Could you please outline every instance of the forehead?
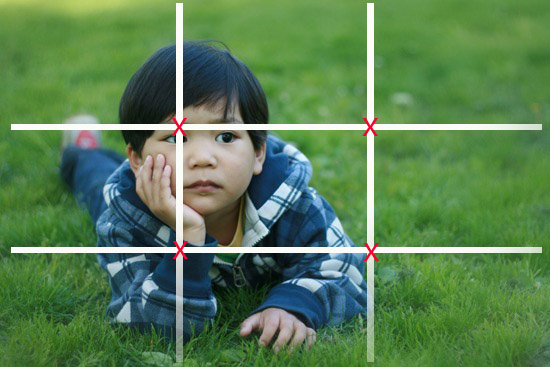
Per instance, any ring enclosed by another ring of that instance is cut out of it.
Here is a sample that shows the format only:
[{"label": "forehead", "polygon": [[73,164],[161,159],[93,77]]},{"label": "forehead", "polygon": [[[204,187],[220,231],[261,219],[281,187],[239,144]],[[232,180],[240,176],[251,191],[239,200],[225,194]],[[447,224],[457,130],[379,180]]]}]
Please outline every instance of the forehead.
[{"label": "forehead", "polygon": [[[226,115],[224,119],[225,100],[220,101],[214,106],[203,105],[199,106],[187,106],[183,111],[183,117],[186,118],[185,124],[197,123],[205,124],[244,123],[237,102],[228,107],[227,117]],[[172,118],[176,115],[170,115],[166,119],[160,123],[172,123]]]},{"label": "forehead", "polygon": [[[185,124],[240,124],[244,123],[240,114],[238,106],[234,109],[229,108],[227,116],[224,117],[224,111],[225,105],[220,102],[214,108],[206,106],[189,106],[183,109],[183,117],[186,118]],[[172,119],[176,115],[171,115],[161,122],[163,124],[168,124],[173,123]],[[167,130],[155,130],[153,135],[163,135]]]},{"label": "forehead", "polygon": [[219,104],[216,108],[210,108],[207,106],[189,106],[183,109],[183,117],[186,118],[185,124],[201,123],[214,124],[226,123],[230,124],[243,123],[238,107],[233,110],[230,108],[228,111],[227,116],[224,117],[224,104],[220,108]]}]

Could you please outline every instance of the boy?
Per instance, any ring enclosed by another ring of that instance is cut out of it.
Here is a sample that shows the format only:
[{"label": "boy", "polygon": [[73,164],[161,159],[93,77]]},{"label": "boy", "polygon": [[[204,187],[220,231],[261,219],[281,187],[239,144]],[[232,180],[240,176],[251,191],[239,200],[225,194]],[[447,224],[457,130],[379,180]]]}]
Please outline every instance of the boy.
[{"label": "boy", "polygon": [[[353,246],[329,204],[308,185],[313,170],[307,158],[294,147],[263,131],[238,131],[238,123],[268,123],[267,101],[259,82],[248,68],[228,52],[200,42],[186,42],[183,47],[183,116],[187,118],[185,124],[204,123],[227,123],[227,131],[185,131],[183,155],[183,191],[184,215],[183,237],[188,246],[308,246],[312,247]],[[326,324],[338,324],[360,313],[366,313],[367,295],[363,272],[363,257],[358,254],[187,254],[183,271],[184,336],[188,340],[216,316],[217,305],[211,284],[223,287],[254,287],[276,280],[279,284],[272,288],[265,301],[241,323],[240,336],[249,336],[254,329],[261,331],[259,343],[267,347],[273,339],[275,353],[288,344],[292,349],[305,342],[308,348],[315,342],[315,330]],[[96,226],[99,246],[175,246],[175,139],[170,131],[124,131],[127,159],[100,148],[99,133],[82,131],[67,136],[62,161],[62,175],[81,203],[86,204]],[[106,311],[112,323],[125,323],[146,332],[152,327],[172,339],[175,333],[176,276],[174,254],[98,254],[98,260],[109,276],[113,297]],[[160,49],[132,77],[121,99],[119,114],[121,124],[168,123],[175,114],[175,46]],[[73,123],[91,121],[77,118]]]}]

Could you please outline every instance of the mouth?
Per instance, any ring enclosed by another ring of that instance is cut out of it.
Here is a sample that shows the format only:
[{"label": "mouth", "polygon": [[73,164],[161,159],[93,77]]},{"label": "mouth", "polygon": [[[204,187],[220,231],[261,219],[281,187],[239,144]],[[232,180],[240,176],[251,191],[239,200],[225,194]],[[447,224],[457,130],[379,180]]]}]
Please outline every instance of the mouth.
[{"label": "mouth", "polygon": [[197,181],[190,185],[186,187],[186,189],[194,191],[203,192],[212,192],[217,190],[221,188],[220,186],[213,182],[208,180],[199,180],[201,181]]},{"label": "mouth", "polygon": [[201,192],[213,192],[219,189],[219,187],[209,185],[207,186],[196,186],[189,188],[188,189],[192,191]]}]

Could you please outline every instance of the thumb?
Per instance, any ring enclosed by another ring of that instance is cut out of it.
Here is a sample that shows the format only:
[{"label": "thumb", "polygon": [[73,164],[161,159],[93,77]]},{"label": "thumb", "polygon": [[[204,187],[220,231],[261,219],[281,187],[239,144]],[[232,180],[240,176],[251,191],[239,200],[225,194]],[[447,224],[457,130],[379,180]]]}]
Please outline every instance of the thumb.
[{"label": "thumb", "polygon": [[240,335],[242,336],[246,336],[250,335],[251,332],[259,327],[260,313],[257,313],[253,315],[244,320],[241,325],[240,331]]}]

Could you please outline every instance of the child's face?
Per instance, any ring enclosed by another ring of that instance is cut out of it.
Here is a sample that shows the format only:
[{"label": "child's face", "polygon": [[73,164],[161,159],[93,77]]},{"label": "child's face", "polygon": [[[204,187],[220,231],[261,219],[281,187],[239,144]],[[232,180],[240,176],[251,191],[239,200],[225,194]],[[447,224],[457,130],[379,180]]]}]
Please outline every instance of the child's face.
[{"label": "child's face", "polygon": [[[255,151],[249,135],[245,130],[237,131],[238,123],[244,123],[238,109],[233,116],[228,115],[228,121],[223,121],[223,109],[217,110],[190,106],[183,109],[183,117],[187,119],[182,127],[186,134],[183,138],[183,185],[183,202],[203,216],[207,216],[216,213],[228,212],[235,208],[240,198],[247,189],[253,176],[261,173],[265,156],[265,143],[261,150]],[[148,154],[156,160],[157,154],[164,154],[167,163],[172,167],[171,182],[172,195],[176,196],[176,137],[171,136],[174,131],[156,131],[146,141],[142,151],[142,159],[139,164],[143,163]],[[203,131],[195,131],[185,130],[185,124],[227,123],[227,128],[223,130]],[[199,180],[208,180],[220,186],[212,191],[188,187]]]}]

